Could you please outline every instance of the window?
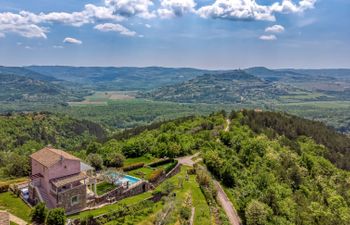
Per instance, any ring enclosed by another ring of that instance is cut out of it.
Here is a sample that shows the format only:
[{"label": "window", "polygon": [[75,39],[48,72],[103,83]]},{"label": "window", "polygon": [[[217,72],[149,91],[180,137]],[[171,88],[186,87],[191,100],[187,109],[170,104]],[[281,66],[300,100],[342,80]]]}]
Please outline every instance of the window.
[{"label": "window", "polygon": [[71,198],[71,204],[72,206],[78,204],[79,202],[79,196],[77,195],[72,197]]}]

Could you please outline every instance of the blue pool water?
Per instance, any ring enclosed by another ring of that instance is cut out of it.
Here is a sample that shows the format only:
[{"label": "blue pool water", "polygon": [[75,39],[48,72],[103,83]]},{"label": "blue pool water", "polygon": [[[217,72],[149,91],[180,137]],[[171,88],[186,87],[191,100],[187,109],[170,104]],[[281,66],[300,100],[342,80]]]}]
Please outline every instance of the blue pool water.
[{"label": "blue pool water", "polygon": [[125,183],[129,182],[129,186],[130,185],[135,183],[141,180],[137,178],[132,176],[126,175],[120,175],[120,174],[116,172],[112,172],[107,175],[111,176],[115,181],[115,184]]}]

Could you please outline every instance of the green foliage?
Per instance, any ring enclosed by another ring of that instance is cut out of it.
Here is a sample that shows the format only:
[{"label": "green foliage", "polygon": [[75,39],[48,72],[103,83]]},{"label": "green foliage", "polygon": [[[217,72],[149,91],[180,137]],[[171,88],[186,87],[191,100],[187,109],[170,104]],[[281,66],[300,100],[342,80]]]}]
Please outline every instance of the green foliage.
[{"label": "green foliage", "polygon": [[125,172],[134,170],[140,168],[142,168],[144,165],[144,163],[140,162],[141,163],[136,163],[130,164],[126,166],[123,167],[123,171]]},{"label": "green foliage", "polygon": [[98,154],[96,154],[92,153],[88,155],[87,159],[88,161],[91,165],[93,167],[97,170],[99,170],[103,168],[103,161],[102,157]]},{"label": "green foliage", "polygon": [[124,155],[120,153],[116,152],[112,153],[111,153],[108,158],[109,158],[108,163],[107,162],[108,166],[116,167],[119,168],[119,167],[123,167],[125,159]]},{"label": "green foliage", "polygon": [[31,221],[39,224],[43,224],[44,223],[48,213],[48,211],[44,203],[39,203],[32,209],[31,216]]},{"label": "green foliage", "polygon": [[246,223],[248,225],[263,225],[267,224],[270,216],[271,216],[272,212],[271,208],[265,204],[256,200],[252,200],[247,206],[245,211]]},{"label": "green foliage", "polygon": [[336,164],[340,168],[350,170],[350,139],[345,135],[343,135],[328,127],[324,126],[324,124],[281,113],[267,112],[243,111],[244,117],[242,123],[250,126],[252,130],[258,133],[262,132],[266,133],[272,130],[275,135],[282,135],[291,140],[286,144],[298,151],[297,147],[295,147],[294,141],[303,136],[311,137],[319,144],[325,145],[328,149],[328,151],[323,152],[328,160]]},{"label": "green foliage", "polygon": [[148,179],[150,183],[151,182],[152,184],[152,182],[156,182],[162,175],[164,175],[165,172],[164,169],[160,168],[155,170],[150,174],[150,175]]},{"label": "green foliage", "polygon": [[50,210],[48,213],[45,224],[48,225],[65,225],[66,219],[66,217],[65,212],[63,208],[57,208]]},{"label": "green foliage", "polygon": [[181,207],[180,210],[180,217],[185,220],[189,220],[191,215],[191,209],[188,207]]}]

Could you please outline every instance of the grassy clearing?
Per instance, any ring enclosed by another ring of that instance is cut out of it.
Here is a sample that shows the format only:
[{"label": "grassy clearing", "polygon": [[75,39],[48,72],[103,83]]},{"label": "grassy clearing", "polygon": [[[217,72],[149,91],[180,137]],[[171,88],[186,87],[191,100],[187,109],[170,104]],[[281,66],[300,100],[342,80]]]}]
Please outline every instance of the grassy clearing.
[{"label": "grassy clearing", "polygon": [[148,178],[150,175],[154,170],[152,168],[146,167],[142,167],[144,168],[141,168],[134,170],[128,172],[127,174],[132,176],[144,179],[148,179]]},{"label": "grassy clearing", "polygon": [[103,195],[103,194],[108,192],[112,190],[116,187],[115,185],[107,182],[100,182],[102,183],[98,183],[96,187],[97,194],[99,195]]},{"label": "grassy clearing", "polygon": [[23,200],[19,198],[10,192],[0,193],[0,210],[5,210],[22,219],[26,221],[30,221],[30,218],[31,208],[22,201]]},{"label": "grassy clearing", "polygon": [[144,163],[145,165],[152,162],[157,160],[157,158],[145,156],[140,156],[142,157],[132,158],[127,158],[124,162],[124,166],[127,166],[131,164],[138,163]]}]

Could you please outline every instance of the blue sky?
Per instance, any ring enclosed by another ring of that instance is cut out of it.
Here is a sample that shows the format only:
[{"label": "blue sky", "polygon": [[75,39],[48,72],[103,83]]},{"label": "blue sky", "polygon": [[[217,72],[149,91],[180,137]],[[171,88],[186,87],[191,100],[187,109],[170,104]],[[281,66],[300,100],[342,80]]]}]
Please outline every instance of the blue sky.
[{"label": "blue sky", "polygon": [[148,66],[191,67],[217,69],[243,68],[253,66],[264,66],[272,68],[350,68],[350,0],[154,0],[59,0],[0,0],[0,65],[63,65],[86,66]]}]

